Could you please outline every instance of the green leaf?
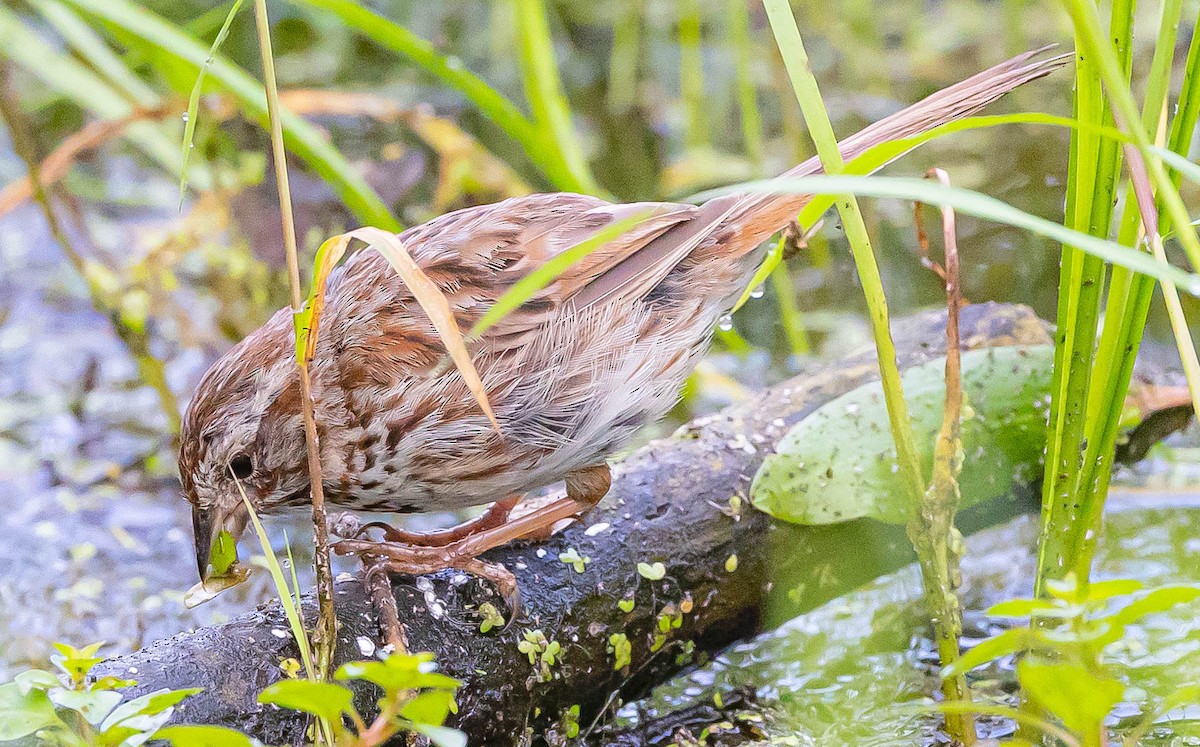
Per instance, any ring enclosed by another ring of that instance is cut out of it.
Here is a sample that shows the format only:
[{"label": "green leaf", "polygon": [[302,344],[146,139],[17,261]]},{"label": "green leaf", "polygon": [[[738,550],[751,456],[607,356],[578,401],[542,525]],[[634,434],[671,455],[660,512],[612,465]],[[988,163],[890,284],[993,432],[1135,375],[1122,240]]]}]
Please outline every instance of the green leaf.
[{"label": "green leaf", "polygon": [[13,741],[30,735],[41,729],[62,724],[45,691],[38,689],[22,692],[21,686],[14,682],[0,685],[0,741]]},{"label": "green leaf", "polygon": [[439,747],[467,747],[467,738],[463,732],[449,727],[418,723],[412,723],[411,728],[429,739],[431,743]]},{"label": "green leaf", "polygon": [[1050,600],[1033,599],[1011,599],[994,605],[986,611],[987,615],[995,617],[1027,617],[1036,612],[1053,610],[1055,604]]},{"label": "green leaf", "polygon": [[168,741],[175,747],[254,747],[260,743],[237,731],[225,727],[202,725],[177,725],[163,728],[154,734],[154,738]]},{"label": "green leaf", "polygon": [[480,632],[485,634],[494,628],[505,625],[505,619],[491,602],[484,602],[479,607],[479,612],[483,617],[479,627]]},{"label": "green leaf", "polygon": [[432,660],[432,654],[407,655],[395,654],[382,661],[355,661],[344,664],[335,672],[335,677],[340,680],[359,679],[374,683],[389,693],[396,693],[404,690],[428,688],[433,688],[453,691],[462,685],[460,681],[441,673],[421,671],[421,666],[426,665]]},{"label": "green leaf", "polygon": [[342,715],[354,713],[353,694],[347,687],[332,683],[296,679],[277,682],[263,690],[257,699],[260,703],[277,705],[288,709],[302,711],[332,722],[340,722]]},{"label": "green leaf", "polygon": [[201,687],[175,690],[161,689],[123,703],[109,714],[101,725],[102,729],[106,730],[131,717],[140,715],[151,716],[156,715],[176,705],[189,696],[201,692]]},{"label": "green leaf", "polygon": [[1018,665],[1017,674],[1025,693],[1042,707],[1057,717],[1071,731],[1077,734],[1096,734],[1103,726],[1103,721],[1114,705],[1122,699],[1125,687],[1116,680],[1098,677],[1081,666],[1070,664],[1042,663],[1025,660]]},{"label": "green leaf", "polygon": [[401,711],[401,716],[415,723],[439,726],[443,724],[451,711],[454,699],[453,692],[445,690],[430,690],[417,695],[404,705]]},{"label": "green leaf", "polygon": [[55,689],[48,692],[50,700],[57,706],[77,711],[91,724],[100,724],[121,702],[123,697],[120,693],[113,691],[80,691],[61,689]]},{"label": "green leaf", "polygon": [[1109,580],[1092,582],[1087,586],[1086,600],[1090,602],[1104,601],[1114,597],[1132,594],[1144,588],[1144,584],[1134,579],[1115,579]]},{"label": "green leaf", "polygon": [[631,664],[632,645],[625,633],[615,633],[610,635],[609,640],[609,645],[615,657],[614,670],[618,671]]},{"label": "green leaf", "polygon": [[237,544],[232,535],[227,530],[222,530],[212,544],[210,555],[210,561],[213,571],[212,575],[218,577],[225,576],[237,561]]},{"label": "green leaf", "polygon": [[944,678],[969,671],[1004,656],[1026,650],[1034,641],[1033,634],[1026,626],[1007,630],[993,637],[983,641],[965,653],[951,665],[943,668],[941,675]]},{"label": "green leaf", "polygon": [[136,680],[121,678],[109,675],[106,675],[99,678],[90,685],[90,689],[95,690],[115,690],[133,686],[137,684]]},{"label": "green leaf", "polygon": [[[866,516],[894,523],[905,523],[912,510],[906,494],[897,487],[896,454],[881,384],[873,381],[822,406],[795,425],[762,464],[750,488],[754,506],[779,519],[805,524],[832,524]],[[1054,351],[1050,346],[1027,346],[968,351],[962,355],[962,377],[966,402],[974,413],[962,423],[962,449],[967,458],[960,479],[962,509],[1009,492],[1015,479],[1034,476],[1042,456],[1046,417],[1045,408],[1052,374]],[[944,358],[910,368],[901,378],[924,472],[930,471],[935,437],[941,425],[944,402]]]},{"label": "green leaf", "polygon": [[637,572],[643,577],[651,581],[658,581],[665,577],[666,570],[664,564],[660,562],[656,562],[652,564],[648,564],[644,562],[637,563]]},{"label": "green leaf", "polygon": [[62,683],[57,676],[50,672],[43,670],[28,670],[15,676],[13,681],[19,686],[21,694],[25,694],[34,689],[45,690],[52,688],[62,687]]},{"label": "green leaf", "polygon": [[1119,625],[1126,625],[1134,622],[1147,615],[1168,610],[1177,605],[1191,602],[1200,596],[1200,588],[1189,586],[1170,586],[1155,589],[1144,596],[1117,610],[1110,618],[1113,623]]}]

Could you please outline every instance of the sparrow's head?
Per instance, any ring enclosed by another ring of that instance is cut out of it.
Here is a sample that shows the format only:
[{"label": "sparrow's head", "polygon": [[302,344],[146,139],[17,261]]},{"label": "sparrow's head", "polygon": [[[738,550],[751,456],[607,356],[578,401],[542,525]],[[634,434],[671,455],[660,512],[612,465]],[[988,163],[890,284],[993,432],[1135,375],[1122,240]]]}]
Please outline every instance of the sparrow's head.
[{"label": "sparrow's head", "polygon": [[257,512],[266,512],[303,499],[307,488],[307,462],[300,404],[299,381],[294,358],[290,317],[286,308],[219,359],[202,378],[183,418],[178,468],[185,497],[191,503],[197,565],[202,581],[209,577],[213,546],[226,531],[236,543],[249,518],[242,494]]}]

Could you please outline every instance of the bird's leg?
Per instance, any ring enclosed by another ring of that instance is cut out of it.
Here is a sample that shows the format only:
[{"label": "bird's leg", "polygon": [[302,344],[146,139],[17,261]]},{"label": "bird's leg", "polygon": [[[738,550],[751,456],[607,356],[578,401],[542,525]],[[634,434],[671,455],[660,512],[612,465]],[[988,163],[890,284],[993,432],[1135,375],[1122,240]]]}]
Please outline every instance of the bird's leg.
[{"label": "bird's leg", "polygon": [[522,516],[509,519],[498,525],[472,532],[447,544],[436,546],[374,541],[355,537],[337,542],[333,547],[338,554],[357,554],[368,569],[380,568],[388,572],[415,576],[450,568],[462,570],[492,582],[510,607],[510,623],[519,613],[519,596],[515,576],[504,566],[479,560],[478,555],[514,540],[547,535],[559,521],[577,516],[595,506],[608,491],[611,481],[608,465],[597,465],[571,473],[566,479],[567,496]]},{"label": "bird's leg", "polygon": [[[607,493],[611,485],[611,472],[607,463],[581,469],[566,475],[565,482],[567,500],[574,502],[578,507],[574,515],[581,516],[594,508]],[[521,535],[520,539],[535,541],[546,541],[553,533],[555,524],[560,520],[555,521]],[[538,511],[533,515],[540,515],[543,511]]]},{"label": "bird's leg", "polygon": [[429,532],[413,532],[393,527],[384,522],[375,521],[363,525],[353,534],[353,538],[362,538],[368,530],[379,529],[382,533],[385,541],[402,544],[432,547],[445,546],[479,531],[495,528],[504,524],[514,506],[518,503],[521,496],[514,494],[491,504],[484,513],[475,518],[444,530]]}]

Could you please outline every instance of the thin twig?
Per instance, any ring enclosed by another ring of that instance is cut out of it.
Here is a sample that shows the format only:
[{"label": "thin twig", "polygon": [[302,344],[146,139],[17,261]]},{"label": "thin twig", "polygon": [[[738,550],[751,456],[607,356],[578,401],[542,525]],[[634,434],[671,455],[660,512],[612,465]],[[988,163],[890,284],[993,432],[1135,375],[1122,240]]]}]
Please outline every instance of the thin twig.
[{"label": "thin twig", "polygon": [[[304,356],[297,356],[301,393],[301,405],[307,446],[315,546],[314,561],[316,575],[319,614],[313,637],[316,654],[316,667],[319,678],[328,679],[331,673],[336,636],[336,621],[333,598],[333,578],[331,570],[319,444],[308,363]],[[278,98],[278,92],[271,46],[269,22],[265,0],[255,0],[256,25],[264,72],[273,158],[281,211],[293,314],[301,314],[304,298],[300,282],[297,246],[286,162],[286,156]]]}]

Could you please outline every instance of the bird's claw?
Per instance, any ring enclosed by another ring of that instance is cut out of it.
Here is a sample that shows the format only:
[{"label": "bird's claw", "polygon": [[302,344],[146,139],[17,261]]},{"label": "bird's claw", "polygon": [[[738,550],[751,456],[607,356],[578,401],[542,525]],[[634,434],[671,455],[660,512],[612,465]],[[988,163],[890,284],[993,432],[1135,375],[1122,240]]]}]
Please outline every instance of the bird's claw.
[{"label": "bird's claw", "polygon": [[[358,556],[369,574],[380,572],[413,576],[425,575],[445,569],[460,570],[490,582],[509,608],[506,629],[520,613],[520,594],[515,575],[501,564],[488,562],[462,552],[458,543],[440,547],[416,546],[398,543],[374,541],[354,538],[341,540],[332,546],[334,551],[342,555],[352,554]],[[372,526],[367,525],[361,527],[360,535]]]}]

